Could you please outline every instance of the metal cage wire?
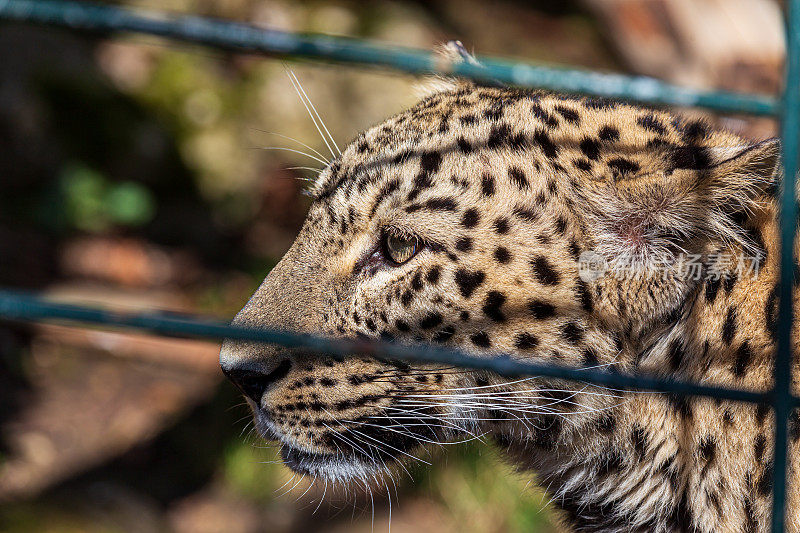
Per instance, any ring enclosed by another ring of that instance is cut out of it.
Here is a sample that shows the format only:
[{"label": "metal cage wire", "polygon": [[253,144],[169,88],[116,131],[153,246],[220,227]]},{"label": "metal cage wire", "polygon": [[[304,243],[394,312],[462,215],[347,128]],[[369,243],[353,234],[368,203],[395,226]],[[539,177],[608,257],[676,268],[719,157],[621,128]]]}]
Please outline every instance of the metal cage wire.
[{"label": "metal cage wire", "polygon": [[211,338],[231,338],[303,348],[344,357],[355,352],[386,359],[445,363],[469,368],[490,370],[506,376],[539,375],[621,388],[641,389],[680,395],[692,395],[771,405],[775,414],[772,532],[784,532],[787,478],[788,422],[793,409],[800,406],[800,399],[791,394],[794,246],[798,209],[794,196],[800,137],[800,0],[788,0],[787,26],[786,86],[782,98],[717,91],[700,91],[673,85],[655,79],[540,66],[479,57],[480,65],[465,63],[443,67],[429,51],[408,48],[385,46],[349,38],[290,33],[238,23],[191,16],[176,16],[66,0],[0,0],[0,20],[42,24],[101,34],[128,32],[146,34],[243,53],[253,53],[285,58],[310,58],[346,64],[380,66],[411,73],[440,73],[556,91],[627,100],[648,104],[702,107],[716,111],[780,117],[783,146],[784,183],[780,207],[781,246],[777,341],[773,389],[766,393],[709,386],[678,380],[551,365],[519,362],[504,354],[487,360],[458,350],[425,345],[407,345],[367,340],[335,339],[276,330],[240,328],[199,317],[183,317],[161,313],[130,314],[50,301],[34,294],[6,289],[0,291],[0,319],[23,321],[58,320],[76,324],[135,329],[167,336]]}]

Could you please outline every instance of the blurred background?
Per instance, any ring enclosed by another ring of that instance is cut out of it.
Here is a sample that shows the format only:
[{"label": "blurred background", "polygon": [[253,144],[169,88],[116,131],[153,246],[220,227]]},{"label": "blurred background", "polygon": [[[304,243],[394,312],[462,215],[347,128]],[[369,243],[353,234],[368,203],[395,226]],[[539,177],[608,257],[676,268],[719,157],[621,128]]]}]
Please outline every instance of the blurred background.
[{"label": "blurred background", "polygon": [[[231,318],[291,243],[309,203],[301,191],[320,163],[295,151],[326,150],[279,61],[215,51],[141,36],[88,37],[57,29],[0,23],[0,286],[38,290],[55,299],[124,309],[163,310]],[[0,530],[8,532],[284,532],[385,531],[391,519],[392,531],[558,532],[545,492],[514,473],[491,448],[478,443],[450,447],[427,458],[435,466],[399,474],[391,508],[385,493],[323,494],[276,463],[275,449],[252,435],[247,407],[217,369],[218,344],[54,326],[0,323]],[[130,0],[118,4],[231,19],[284,30],[345,35],[425,48],[456,38],[477,53],[543,63],[649,75],[690,86],[776,94],[780,90],[784,41],[780,2],[772,0],[382,0],[366,2],[339,0]],[[340,145],[367,127],[415,102],[417,79],[391,72],[293,61],[292,68]],[[708,119],[756,139],[776,134],[773,120],[727,116]]]}]

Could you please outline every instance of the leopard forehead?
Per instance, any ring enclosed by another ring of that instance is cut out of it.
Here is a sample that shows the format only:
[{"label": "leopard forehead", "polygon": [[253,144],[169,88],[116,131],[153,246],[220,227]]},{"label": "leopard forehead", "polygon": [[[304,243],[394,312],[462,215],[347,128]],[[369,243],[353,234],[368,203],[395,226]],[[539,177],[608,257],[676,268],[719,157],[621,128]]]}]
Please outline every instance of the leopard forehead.
[{"label": "leopard forehead", "polygon": [[[449,164],[467,155],[495,153],[503,154],[507,160],[510,175],[502,184],[526,188],[526,180],[512,169],[522,161],[536,172],[568,173],[574,182],[623,179],[651,172],[668,172],[678,169],[703,169],[728,152],[733,153],[747,143],[735,135],[711,128],[703,120],[687,120],[670,113],[603,99],[570,96],[523,90],[466,86],[460,89],[431,96],[409,109],[362,133],[320,176],[310,191],[315,198],[323,200],[338,193],[348,200],[380,180],[380,170],[399,165],[416,156],[422,157],[428,168],[446,172]],[[421,178],[416,184],[418,188],[428,184]]]}]

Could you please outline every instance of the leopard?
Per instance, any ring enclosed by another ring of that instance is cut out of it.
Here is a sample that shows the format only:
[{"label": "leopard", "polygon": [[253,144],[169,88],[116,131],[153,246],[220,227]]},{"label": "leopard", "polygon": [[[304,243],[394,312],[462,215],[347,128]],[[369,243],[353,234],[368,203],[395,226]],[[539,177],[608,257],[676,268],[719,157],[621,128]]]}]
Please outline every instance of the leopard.
[{"label": "leopard", "polygon": [[[778,220],[782,173],[780,140],[753,141],[687,113],[592,96],[520,88],[441,77],[416,104],[359,134],[329,161],[309,189],[312,205],[294,243],[231,322],[239,327],[280,329],[298,333],[450,348],[472,356],[670,379],[761,392],[773,387],[780,254]],[[282,461],[294,472],[329,483],[360,483],[391,474],[433,445],[485,437],[520,473],[546,488],[565,528],[589,532],[766,532],[770,524],[774,473],[774,414],[768,404],[608,387],[541,376],[505,377],[494,371],[355,354],[347,357],[228,338],[219,352],[222,371],[244,393],[260,436],[278,442]],[[794,412],[789,421],[787,531],[800,532],[800,485],[797,481],[800,420]]]}]

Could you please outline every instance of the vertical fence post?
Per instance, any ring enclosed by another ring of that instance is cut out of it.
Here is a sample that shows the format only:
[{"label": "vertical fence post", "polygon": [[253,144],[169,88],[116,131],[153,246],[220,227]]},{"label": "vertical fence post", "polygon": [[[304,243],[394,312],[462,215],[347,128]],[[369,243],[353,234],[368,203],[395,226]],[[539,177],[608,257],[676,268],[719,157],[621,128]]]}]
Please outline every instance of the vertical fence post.
[{"label": "vertical fence post", "polygon": [[774,387],[773,395],[775,424],[773,502],[772,533],[784,532],[786,498],[788,477],[787,460],[787,436],[788,422],[792,407],[790,399],[792,380],[792,330],[794,255],[797,209],[795,198],[795,182],[798,169],[798,151],[800,140],[800,0],[791,0],[788,4],[787,31],[786,77],[784,91],[782,120],[781,124],[783,144],[784,186],[782,191],[780,220],[781,240],[779,305],[777,331],[777,350],[774,371]]}]

